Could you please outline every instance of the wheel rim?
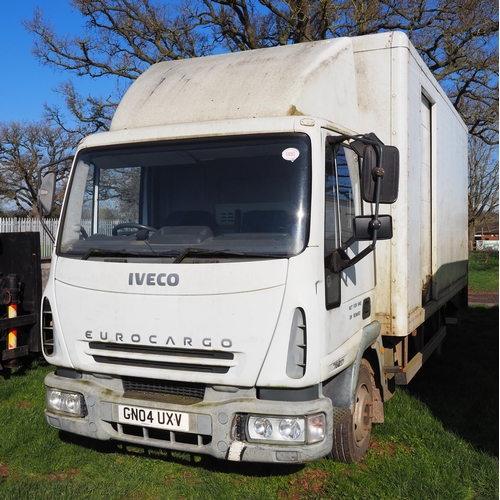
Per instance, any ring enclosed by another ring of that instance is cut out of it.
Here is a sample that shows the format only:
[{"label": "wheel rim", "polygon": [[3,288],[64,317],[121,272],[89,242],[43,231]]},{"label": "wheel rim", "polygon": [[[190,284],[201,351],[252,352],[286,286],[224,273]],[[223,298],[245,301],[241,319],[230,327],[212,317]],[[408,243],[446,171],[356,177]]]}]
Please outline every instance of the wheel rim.
[{"label": "wheel rim", "polygon": [[354,436],[356,445],[359,446],[369,435],[371,431],[372,421],[372,399],[368,388],[363,384],[358,389],[356,396],[356,400],[355,411],[353,417]]}]

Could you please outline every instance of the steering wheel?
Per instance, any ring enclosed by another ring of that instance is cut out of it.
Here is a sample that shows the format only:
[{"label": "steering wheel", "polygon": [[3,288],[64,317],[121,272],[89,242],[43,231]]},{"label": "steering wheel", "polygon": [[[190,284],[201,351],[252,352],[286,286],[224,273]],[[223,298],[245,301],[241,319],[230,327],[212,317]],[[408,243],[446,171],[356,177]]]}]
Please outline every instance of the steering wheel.
[{"label": "steering wheel", "polygon": [[84,227],[82,226],[80,226],[80,234],[81,236],[85,241],[88,237],[88,235]]},{"label": "steering wheel", "polygon": [[125,222],[126,223],[121,223],[114,226],[112,230],[112,234],[113,236],[117,236],[119,231],[127,228],[136,229],[137,231],[142,230],[146,230],[150,232],[156,232],[157,230],[156,228],[142,224]]}]

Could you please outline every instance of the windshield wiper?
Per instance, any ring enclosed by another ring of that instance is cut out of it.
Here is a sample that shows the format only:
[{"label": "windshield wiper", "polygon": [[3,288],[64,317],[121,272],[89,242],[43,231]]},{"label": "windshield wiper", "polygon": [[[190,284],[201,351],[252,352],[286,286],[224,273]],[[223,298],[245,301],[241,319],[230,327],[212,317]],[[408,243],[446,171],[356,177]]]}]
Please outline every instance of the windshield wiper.
[{"label": "windshield wiper", "polygon": [[186,247],[180,252],[174,260],[173,263],[180,263],[186,257],[191,254],[207,256],[214,255],[234,255],[243,257],[247,254],[241,253],[233,252],[228,249],[207,249],[191,247]]},{"label": "windshield wiper", "polygon": [[242,257],[265,258],[282,258],[289,256],[286,254],[266,254],[258,253],[240,252],[232,251],[228,249],[207,249],[192,247],[186,247],[180,252],[174,260],[173,263],[180,263],[189,255],[212,256],[231,256]]},{"label": "windshield wiper", "polygon": [[81,260],[88,260],[91,256],[108,257],[136,257],[148,255],[140,252],[132,252],[125,250],[104,250],[97,248],[91,248],[82,256]]}]

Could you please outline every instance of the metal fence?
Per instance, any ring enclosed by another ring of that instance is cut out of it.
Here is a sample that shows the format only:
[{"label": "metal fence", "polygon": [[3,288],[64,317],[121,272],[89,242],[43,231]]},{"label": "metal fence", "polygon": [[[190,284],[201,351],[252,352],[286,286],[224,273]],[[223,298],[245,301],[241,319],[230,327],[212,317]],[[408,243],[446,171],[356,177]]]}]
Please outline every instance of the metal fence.
[{"label": "metal fence", "polygon": [[[52,254],[53,248],[53,244],[50,238],[41,224],[38,218],[0,218],[0,233],[11,232],[40,232],[41,254],[41,258],[49,258]],[[112,235],[112,229],[115,225],[125,220],[99,220],[99,232],[108,235]],[[54,218],[52,219],[45,219],[45,224],[55,237],[58,229],[59,219]],[[80,225],[91,235],[91,220],[82,220]]]}]

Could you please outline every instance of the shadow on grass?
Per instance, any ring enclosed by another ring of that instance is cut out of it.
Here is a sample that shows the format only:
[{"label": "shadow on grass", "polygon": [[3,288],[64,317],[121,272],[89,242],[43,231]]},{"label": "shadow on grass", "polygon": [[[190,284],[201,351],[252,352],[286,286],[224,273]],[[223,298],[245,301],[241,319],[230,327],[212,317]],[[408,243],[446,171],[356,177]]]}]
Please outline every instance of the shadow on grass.
[{"label": "shadow on grass", "polygon": [[478,450],[498,457],[499,429],[499,307],[475,306],[462,311],[460,319],[460,329],[449,330],[444,341],[442,355],[431,358],[410,383],[407,389],[409,393],[423,401],[445,427],[473,445]]},{"label": "shadow on grass", "polygon": [[208,471],[231,474],[240,474],[255,477],[271,477],[292,475],[305,468],[304,464],[255,463],[227,461],[218,459],[208,455],[199,455],[191,453],[151,448],[114,441],[101,441],[65,432],[59,430],[59,436],[62,441],[94,451],[100,454],[115,454],[148,457],[191,467],[202,468]]},{"label": "shadow on grass", "polygon": [[0,377],[5,380],[18,379],[22,378],[28,375],[32,372],[36,372],[40,368],[46,368],[50,366],[43,357],[41,353],[34,353],[14,360],[14,363],[12,367],[2,366],[0,370]]}]

